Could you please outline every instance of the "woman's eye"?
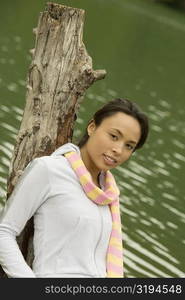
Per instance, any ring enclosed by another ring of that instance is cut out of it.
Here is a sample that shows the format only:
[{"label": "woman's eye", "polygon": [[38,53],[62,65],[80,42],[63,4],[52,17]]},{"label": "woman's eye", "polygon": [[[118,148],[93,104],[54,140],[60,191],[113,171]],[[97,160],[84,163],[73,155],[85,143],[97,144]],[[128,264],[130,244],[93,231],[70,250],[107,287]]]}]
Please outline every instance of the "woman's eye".
[{"label": "woman's eye", "polygon": [[113,140],[117,140],[118,138],[116,135],[112,134],[109,135],[111,136]]},{"label": "woman's eye", "polygon": [[127,148],[131,150],[134,150],[134,146],[133,146],[129,144],[127,144]]}]

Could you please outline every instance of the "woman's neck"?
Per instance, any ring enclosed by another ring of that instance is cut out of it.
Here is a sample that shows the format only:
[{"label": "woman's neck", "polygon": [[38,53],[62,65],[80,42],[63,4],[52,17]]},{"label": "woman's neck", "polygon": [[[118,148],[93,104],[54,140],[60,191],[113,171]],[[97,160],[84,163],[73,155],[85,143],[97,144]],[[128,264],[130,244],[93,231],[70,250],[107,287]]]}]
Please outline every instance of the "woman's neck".
[{"label": "woman's neck", "polygon": [[82,160],[85,165],[85,166],[91,175],[92,179],[92,180],[96,186],[100,187],[99,181],[99,177],[100,171],[94,166],[92,166],[91,159],[90,159],[86,150],[85,147],[81,147],[83,148],[80,148],[81,156]]}]

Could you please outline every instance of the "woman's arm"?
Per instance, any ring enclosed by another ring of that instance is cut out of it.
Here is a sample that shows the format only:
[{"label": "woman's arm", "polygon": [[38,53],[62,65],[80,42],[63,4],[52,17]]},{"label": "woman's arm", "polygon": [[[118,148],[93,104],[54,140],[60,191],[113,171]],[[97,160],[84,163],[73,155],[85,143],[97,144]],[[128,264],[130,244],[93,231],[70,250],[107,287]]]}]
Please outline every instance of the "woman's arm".
[{"label": "woman's arm", "polygon": [[16,241],[16,237],[20,234],[24,227],[27,221],[31,218],[38,208],[48,197],[50,188],[48,174],[45,164],[41,158],[36,158],[27,166],[17,185],[16,185],[1,214],[0,223],[0,263],[2,267],[8,276],[9,277],[17,278],[30,277],[36,277],[32,270],[25,261],[23,256]]}]

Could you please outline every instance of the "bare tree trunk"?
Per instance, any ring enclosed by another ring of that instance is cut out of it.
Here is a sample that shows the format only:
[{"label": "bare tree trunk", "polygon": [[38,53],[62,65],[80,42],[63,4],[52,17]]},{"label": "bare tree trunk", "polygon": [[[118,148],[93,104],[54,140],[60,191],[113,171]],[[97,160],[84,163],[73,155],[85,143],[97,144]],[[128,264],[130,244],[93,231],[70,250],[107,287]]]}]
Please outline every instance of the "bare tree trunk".
[{"label": "bare tree trunk", "polygon": [[[32,50],[33,58],[29,70],[27,84],[26,104],[20,129],[17,139],[10,168],[10,174],[8,182],[8,197],[9,197],[19,177],[26,166],[33,158],[51,154],[56,148],[67,142],[71,141],[75,121],[79,106],[83,96],[89,86],[96,80],[103,79],[106,73],[105,70],[98,70],[94,71],[92,68],[92,59],[88,54],[82,40],[84,19],[84,10],[68,7],[53,3],[48,3],[45,11],[40,14],[38,26],[34,31],[36,35],[35,49]],[[32,265],[33,255],[32,239],[33,235],[33,221],[32,219],[27,222],[28,223],[18,239],[18,243],[23,254],[30,267]],[[5,276],[3,270],[0,271],[0,278]]]}]

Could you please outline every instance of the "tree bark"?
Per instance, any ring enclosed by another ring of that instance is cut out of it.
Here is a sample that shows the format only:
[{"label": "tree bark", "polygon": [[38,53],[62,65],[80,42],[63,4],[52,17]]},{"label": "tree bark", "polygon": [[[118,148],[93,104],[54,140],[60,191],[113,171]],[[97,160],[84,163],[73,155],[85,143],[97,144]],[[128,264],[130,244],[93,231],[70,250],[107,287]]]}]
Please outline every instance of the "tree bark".
[{"label": "tree bark", "polygon": [[[103,79],[106,74],[105,70],[98,70],[94,71],[92,67],[92,60],[87,52],[82,39],[83,35],[84,15],[84,10],[65,6],[53,3],[48,3],[45,11],[40,14],[37,28],[33,31],[36,35],[35,48],[31,51],[33,56],[31,64],[28,72],[26,102],[25,108],[13,155],[10,166],[7,193],[7,198],[9,197],[19,177],[26,166],[33,158],[51,154],[58,147],[72,139],[74,125],[79,107],[85,92],[96,80]],[[20,248],[28,264],[31,266],[33,259],[33,245],[32,241],[33,233],[33,218],[31,218],[17,240]],[[0,277],[7,277],[1,268]]]}]

